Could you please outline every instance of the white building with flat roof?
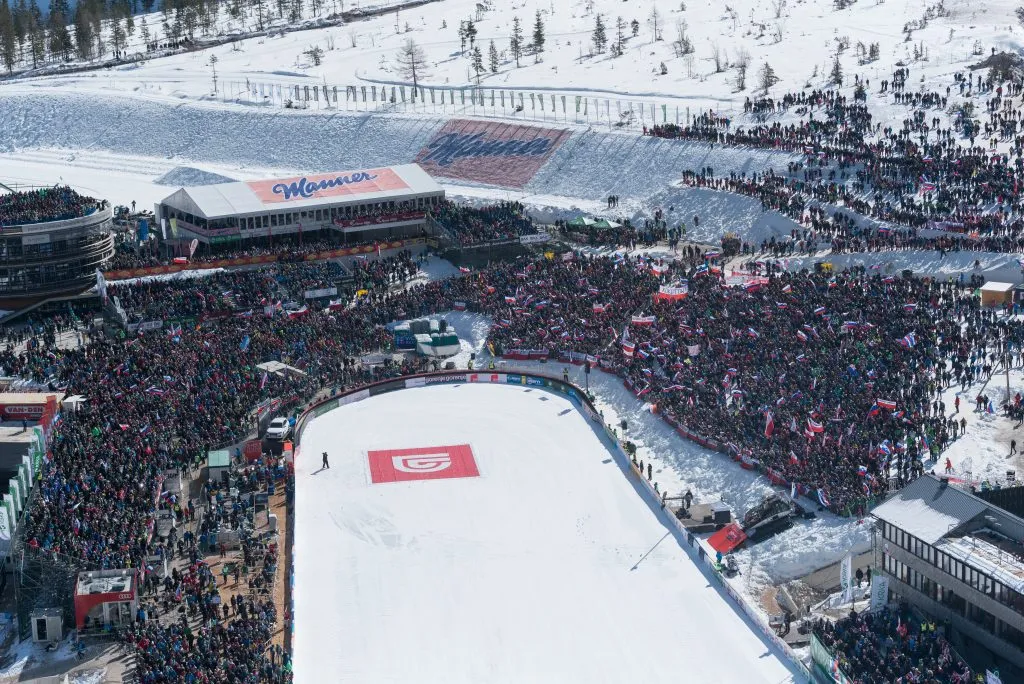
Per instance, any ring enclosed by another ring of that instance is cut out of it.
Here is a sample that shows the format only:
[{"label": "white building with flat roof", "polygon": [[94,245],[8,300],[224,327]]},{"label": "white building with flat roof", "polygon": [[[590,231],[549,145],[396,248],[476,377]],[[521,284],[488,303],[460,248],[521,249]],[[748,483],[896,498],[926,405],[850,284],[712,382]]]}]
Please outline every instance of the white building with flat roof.
[{"label": "white building with flat roof", "polygon": [[254,181],[242,181],[181,188],[156,205],[155,212],[165,239],[195,240],[207,244],[264,239],[273,240],[274,236],[333,231],[347,243],[410,237],[424,233],[427,211],[445,198],[444,189],[415,163],[390,167],[374,168]]}]

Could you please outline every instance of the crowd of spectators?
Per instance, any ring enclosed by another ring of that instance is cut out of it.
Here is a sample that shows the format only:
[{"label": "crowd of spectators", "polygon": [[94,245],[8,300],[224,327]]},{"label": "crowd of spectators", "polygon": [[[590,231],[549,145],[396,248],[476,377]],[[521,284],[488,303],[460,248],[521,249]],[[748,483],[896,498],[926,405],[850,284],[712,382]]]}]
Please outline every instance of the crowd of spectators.
[{"label": "crowd of spectators", "polygon": [[275,611],[272,602],[259,602],[248,599],[230,606],[238,616],[227,622],[212,621],[212,625],[203,625],[194,632],[185,619],[168,625],[156,621],[136,622],[122,637],[135,657],[135,680],[143,684],[161,684],[175,682],[213,682],[259,684],[285,684],[291,681],[291,670],[289,658],[278,646],[267,647],[274,625]]},{"label": "crowd of spectators", "polygon": [[[836,275],[772,273],[767,283],[727,288],[709,265],[694,251],[680,262],[662,264],[626,258],[603,258],[493,266],[486,279],[496,292],[484,296],[480,306],[498,321],[490,338],[499,354],[510,349],[547,349],[553,357],[572,351],[598,357],[603,368],[618,374],[672,423],[729,446],[737,455],[811,491],[821,490],[821,500],[838,512],[857,512],[892,483],[901,484],[921,473],[924,461],[959,436],[962,426],[949,416],[939,394],[952,383],[968,384],[983,376],[986,354],[1022,347],[1024,331],[978,309],[977,302],[958,284],[899,278],[861,269]],[[660,286],[687,280],[688,294],[682,301],[652,301]]]},{"label": "crowd of spectators", "polygon": [[59,186],[0,194],[0,226],[10,226],[78,218],[104,206],[105,202],[80,194],[68,186]]},{"label": "crowd of spectators", "polygon": [[944,636],[944,628],[931,621],[922,621],[907,609],[902,608],[885,608],[869,613],[851,613],[848,617],[833,623],[826,620],[818,620],[813,633],[838,660],[839,669],[856,684],[884,684],[892,682],[913,682],[921,684],[968,684],[975,681],[971,668],[961,660]]},{"label": "crowd of spectators", "polygon": [[432,218],[439,224],[457,241],[464,246],[499,240],[515,239],[525,235],[532,235],[538,233],[533,221],[525,212],[525,207],[519,202],[507,201],[481,208],[476,208],[446,200],[430,211]]},{"label": "crowd of spectators", "polygon": [[[252,244],[248,244],[228,249],[219,248],[214,251],[200,251],[186,259],[189,264],[208,264],[226,260],[256,257],[275,257],[277,261],[286,262],[303,261],[312,255],[334,250],[372,247],[379,243],[371,241],[365,242],[341,243],[334,239],[326,238],[306,237],[300,241],[297,236],[292,235],[284,238],[275,238],[272,244],[262,239]],[[161,257],[144,251],[140,253],[132,240],[119,241],[113,258],[104,267],[105,271],[137,269],[172,265],[174,257]]]},{"label": "crowd of spectators", "polygon": [[[662,262],[630,256],[527,259],[496,264],[461,277],[394,289],[414,266],[407,254],[385,260],[382,272],[370,264],[358,275],[368,292],[338,310],[311,307],[305,316],[265,315],[259,304],[279,297],[282,274],[305,286],[318,281],[320,265],[301,264],[286,274],[278,266],[201,279],[117,286],[112,290],[145,316],[184,317],[212,309],[224,314],[183,330],[147,332],[122,339],[93,339],[76,349],[58,349],[43,341],[17,352],[9,346],[0,356],[3,374],[30,378],[88,396],[90,401],[61,423],[23,528],[30,547],[91,567],[136,567],[154,551],[152,535],[162,474],[168,469],[188,468],[210,448],[243,440],[253,427],[251,408],[270,397],[309,397],[325,387],[342,387],[424,369],[425,360],[391,361],[368,368],[357,362],[362,353],[390,348],[385,323],[450,310],[457,300],[495,320],[489,340],[499,354],[514,348],[547,349],[553,359],[566,352],[588,353],[606,371],[617,374],[669,421],[733,447],[734,455],[770,468],[809,491],[820,490],[823,504],[839,512],[854,512],[870,497],[921,472],[923,458],[936,455],[959,431],[938,395],[951,382],[967,384],[991,372],[991,355],[1024,348],[1024,327],[986,312],[957,284],[888,277],[859,270],[834,275],[767,272],[767,280],[752,287],[726,287],[713,257],[688,249],[680,262]],[[224,659],[224,651],[263,628],[213,626],[205,646],[169,654],[152,645],[185,638],[173,628],[139,627],[146,672],[161,682],[160,668],[227,667],[265,668],[267,660]],[[264,374],[255,364],[276,359],[302,369],[306,375]],[[678,286],[685,279],[686,298],[656,301],[661,286]]]},{"label": "crowd of spectators", "polygon": [[[786,161],[786,167],[750,175],[742,173],[716,178],[713,167],[686,170],[684,181],[690,185],[732,191],[760,199],[764,208],[777,210],[810,227],[806,212],[811,206],[839,206],[857,219],[850,225],[837,220],[835,233],[820,231],[823,241],[835,237],[846,251],[898,247],[1009,252],[1024,252],[1024,206],[1019,189],[1024,176],[1024,138],[1020,111],[1013,98],[1021,96],[1021,85],[957,73],[945,91],[909,92],[910,69],[901,67],[875,91],[877,96],[910,109],[899,127],[875,123],[867,105],[871,82],[857,79],[852,98],[831,90],[814,90],[746,101],[745,114],[758,122],[746,127],[712,111],[697,114],[688,125],[664,124],[644,129],[647,135],[780,150],[800,155],[801,159]],[[789,119],[798,115],[798,122],[764,121],[769,115]],[[883,226],[868,224],[866,217]]]}]

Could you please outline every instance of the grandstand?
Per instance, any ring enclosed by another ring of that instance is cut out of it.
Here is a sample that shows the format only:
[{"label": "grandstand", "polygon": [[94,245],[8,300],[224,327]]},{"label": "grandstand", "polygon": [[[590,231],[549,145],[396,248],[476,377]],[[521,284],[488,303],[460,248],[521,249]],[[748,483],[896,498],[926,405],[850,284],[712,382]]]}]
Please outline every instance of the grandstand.
[{"label": "grandstand", "polygon": [[101,267],[113,256],[112,211],[108,202],[83,195],[68,186],[16,188],[1,186],[6,191],[0,191],[0,307],[17,308],[45,296],[80,291],[94,281],[96,269]]}]

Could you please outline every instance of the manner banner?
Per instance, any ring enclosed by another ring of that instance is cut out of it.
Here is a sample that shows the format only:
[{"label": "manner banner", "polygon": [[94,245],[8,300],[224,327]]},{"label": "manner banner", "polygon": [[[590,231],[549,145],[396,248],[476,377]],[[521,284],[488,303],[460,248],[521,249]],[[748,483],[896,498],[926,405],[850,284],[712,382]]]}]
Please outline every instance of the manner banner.
[{"label": "manner banner", "polygon": [[570,137],[571,131],[489,121],[475,121],[456,119],[450,121],[438,131],[416,157],[415,161],[431,175],[459,180],[465,180],[507,187],[521,188],[527,184],[562,143]]},{"label": "manner banner", "polygon": [[383,191],[408,189],[406,182],[391,168],[375,168],[357,171],[347,171],[308,176],[249,182],[245,183],[263,204],[323,197],[350,196]]}]

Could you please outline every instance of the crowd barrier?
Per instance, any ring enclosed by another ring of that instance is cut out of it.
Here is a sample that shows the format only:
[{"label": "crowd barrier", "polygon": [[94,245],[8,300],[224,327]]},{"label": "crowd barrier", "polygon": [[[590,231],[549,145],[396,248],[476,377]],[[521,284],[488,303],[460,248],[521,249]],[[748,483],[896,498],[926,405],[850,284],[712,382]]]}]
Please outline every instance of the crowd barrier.
[{"label": "crowd barrier", "polygon": [[[443,371],[392,378],[333,394],[306,407],[296,422],[293,464],[300,458],[302,433],[309,421],[339,407],[401,389],[461,383],[501,384],[540,387],[564,394],[589,420],[600,425],[612,448],[613,453],[627,469],[641,484],[641,489],[651,507],[664,511],[665,505],[656,483],[647,479],[627,454],[613,427],[605,423],[602,416],[582,389],[555,377],[528,371],[512,372],[487,370],[483,371]],[[790,646],[774,632],[757,609],[728,583],[715,565],[714,552],[705,542],[684,528],[674,516],[665,512],[662,517],[687,544],[680,544],[696,562],[706,567],[708,575],[713,577],[726,595],[761,633],[765,639],[779,650],[807,682],[813,681],[810,671]],[[288,558],[289,585],[294,585],[294,558]],[[293,601],[288,608],[294,616]],[[707,440],[709,445],[718,443],[713,440]]]},{"label": "crowd barrier", "polygon": [[[287,252],[282,254],[229,258],[199,263],[176,264],[130,269],[118,269],[105,272],[104,276],[107,281],[113,281],[134,278],[175,273],[185,271],[196,271],[252,265],[275,263],[290,255]],[[317,261],[369,254],[381,250],[400,249],[424,243],[424,238],[415,238],[407,240],[402,240],[344,248],[309,253],[302,257],[301,261]]]}]

